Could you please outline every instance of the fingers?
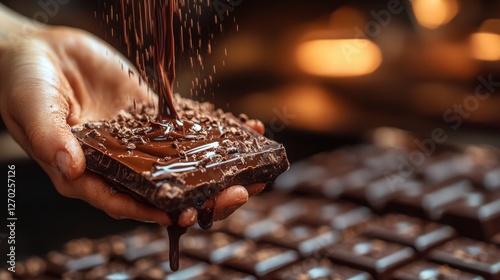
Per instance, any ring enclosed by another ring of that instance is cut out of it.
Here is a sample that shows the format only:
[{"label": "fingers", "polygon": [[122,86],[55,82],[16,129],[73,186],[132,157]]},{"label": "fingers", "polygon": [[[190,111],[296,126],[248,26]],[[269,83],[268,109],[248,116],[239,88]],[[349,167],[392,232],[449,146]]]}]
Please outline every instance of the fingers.
[{"label": "fingers", "polygon": [[215,204],[214,215],[213,220],[221,220],[227,217],[231,214],[237,209],[243,205],[248,201],[249,196],[247,191],[245,187],[239,186],[233,186],[226,189],[218,195]]},{"label": "fingers", "polygon": [[97,175],[87,172],[80,178],[71,182],[65,178],[48,166],[44,165],[44,167],[51,178],[56,188],[63,196],[82,199],[97,208],[101,209],[110,216],[116,219],[131,219],[146,222],[154,222],[166,227],[171,224],[171,218],[164,212],[156,208],[150,207],[138,202],[128,195],[115,191]]},{"label": "fingers", "polygon": [[[51,178],[56,188],[63,196],[81,199],[102,210],[110,216],[116,219],[131,219],[144,222],[153,222],[163,226],[167,226],[172,224],[172,218],[162,211],[153,207],[149,207],[135,200],[131,197],[125,194],[113,191],[112,188],[97,175],[87,172],[80,178],[71,182],[49,166],[42,164]],[[240,186],[233,186],[220,193],[215,200],[213,221],[224,219],[247,202],[250,194],[254,195],[260,192],[264,188],[265,184],[254,184],[246,187]],[[197,220],[197,212],[194,207],[188,207],[182,211],[178,219],[178,225],[182,227],[189,227],[194,225]]]},{"label": "fingers", "polygon": [[[167,226],[172,224],[172,218],[168,214],[161,210],[147,206],[137,201],[130,196],[113,190],[101,177],[88,171],[77,180],[70,181],[64,177],[48,165],[41,163],[42,166],[50,176],[56,188],[61,195],[72,198],[79,198],[102,210],[114,219],[131,219],[144,222],[152,222],[157,223],[162,226]],[[195,224],[197,219],[197,211],[192,207],[187,207],[181,214],[178,219],[178,224],[183,227],[189,227]]]},{"label": "fingers", "polygon": [[[7,108],[2,108],[2,113],[5,117],[7,127],[13,131],[13,135],[16,139],[31,156],[40,161],[57,169],[70,179],[76,179],[82,175],[85,167],[85,159],[78,141],[74,138],[66,121],[70,108],[68,97],[71,89],[48,53],[44,52],[43,45],[37,46],[23,46],[11,58],[8,62],[11,70],[7,79],[10,85],[5,88],[3,93]],[[31,51],[33,47],[41,48],[36,52]]]},{"label": "fingers", "polygon": [[196,223],[197,219],[197,212],[194,207],[189,207],[185,209],[181,212],[181,213],[178,220],[178,225],[182,227],[188,227],[192,226]]},{"label": "fingers", "polygon": [[92,205],[100,209],[101,209],[105,212],[110,216],[116,219],[131,219],[144,222],[152,223],[156,223],[162,226],[167,226],[172,224],[171,218],[164,212],[158,209],[146,206],[136,201],[131,197],[125,194],[119,193],[114,193],[106,203],[105,205]]},{"label": "fingers", "polygon": [[214,220],[221,220],[226,218],[236,210],[243,205],[248,201],[249,197],[255,195],[259,193],[265,188],[265,184],[261,183],[256,184],[252,184],[244,187],[242,186],[233,186],[225,190],[217,196],[215,203]]},{"label": "fingers", "polygon": [[267,184],[261,183],[256,183],[258,184],[253,184],[245,186],[246,189],[249,195],[249,196],[253,196],[258,194],[262,192],[264,189],[266,185]]},{"label": "fingers", "polygon": [[263,123],[259,120],[255,119],[252,119],[245,122],[245,125],[252,129],[258,133],[262,135],[265,133],[265,127]]}]

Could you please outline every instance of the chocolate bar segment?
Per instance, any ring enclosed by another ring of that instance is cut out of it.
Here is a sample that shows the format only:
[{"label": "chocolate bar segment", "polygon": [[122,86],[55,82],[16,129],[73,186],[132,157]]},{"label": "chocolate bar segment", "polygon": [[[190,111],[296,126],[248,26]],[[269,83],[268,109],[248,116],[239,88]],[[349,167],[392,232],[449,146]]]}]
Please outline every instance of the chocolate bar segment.
[{"label": "chocolate bar segment", "polygon": [[347,267],[338,265],[333,263],[327,259],[307,259],[294,265],[282,269],[275,273],[274,279],[279,280],[283,279],[292,280],[319,280],[317,279],[326,280],[371,280],[373,279],[368,273]]},{"label": "chocolate bar segment", "polygon": [[339,241],[340,235],[337,231],[333,231],[329,226],[312,226],[302,223],[297,223],[287,226],[281,225],[274,229],[269,233],[265,235],[260,239],[263,241],[292,249],[300,253],[301,256],[318,255],[327,247],[332,245]]},{"label": "chocolate bar segment", "polygon": [[299,256],[297,252],[287,249],[267,244],[256,243],[247,239],[236,252],[238,252],[231,258],[222,263],[223,266],[227,266],[237,270],[257,276],[260,279],[271,279],[272,274],[278,269],[294,263],[299,260]]},{"label": "chocolate bar segment", "polygon": [[496,192],[470,192],[465,194],[463,198],[454,202],[447,207],[441,221],[456,228],[462,235],[477,239],[482,239],[488,241],[492,239],[494,235],[500,232],[500,193]]},{"label": "chocolate bar segment", "polygon": [[422,261],[419,261],[408,265],[402,268],[395,272],[393,276],[393,280],[420,280],[443,279],[468,280],[483,280],[483,278],[479,276],[454,269],[444,265],[439,265]]},{"label": "chocolate bar segment", "polygon": [[377,238],[392,242],[398,243],[412,247],[418,252],[422,254],[454,237],[456,233],[451,227],[413,217],[402,215],[391,214],[377,220],[377,221],[370,224],[364,235],[375,238]]},{"label": "chocolate bar segment", "polygon": [[232,257],[244,243],[244,241],[235,237],[220,232],[198,231],[188,233],[186,237],[181,240],[181,248],[183,252],[187,254],[213,264],[218,264]]},{"label": "chocolate bar segment", "polygon": [[327,250],[331,260],[337,263],[350,266],[354,268],[369,272],[376,280],[389,280],[391,274],[395,269],[408,263],[415,258],[415,254],[412,248],[376,239],[355,238],[335,245]]},{"label": "chocolate bar segment", "polygon": [[89,123],[73,127],[72,132],[80,140],[86,157],[88,169],[103,176],[119,189],[132,195],[140,201],[151,204],[167,212],[177,212],[188,206],[200,207],[205,201],[215,196],[223,189],[235,185],[246,185],[254,183],[266,183],[273,180],[289,167],[284,147],[279,144],[260,135],[243,124],[246,118],[239,119],[230,114],[214,109],[213,105],[208,103],[200,103],[175,96],[179,119],[170,121],[156,121],[153,108],[136,108],[136,112],[122,112],[114,119]]},{"label": "chocolate bar segment", "polygon": [[460,238],[448,242],[431,251],[429,256],[432,261],[449,265],[451,267],[479,275],[488,280],[496,280],[500,279],[500,250],[495,245],[464,238]]}]

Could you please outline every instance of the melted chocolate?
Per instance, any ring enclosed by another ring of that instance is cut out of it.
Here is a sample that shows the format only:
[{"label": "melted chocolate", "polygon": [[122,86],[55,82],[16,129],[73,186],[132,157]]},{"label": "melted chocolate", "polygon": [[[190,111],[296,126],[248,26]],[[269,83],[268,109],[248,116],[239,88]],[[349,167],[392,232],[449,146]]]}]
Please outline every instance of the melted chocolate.
[{"label": "melted chocolate", "polygon": [[[135,50],[135,63],[143,79],[149,81],[148,75],[153,75],[153,82],[150,83],[158,95],[158,119],[165,123],[170,123],[177,124],[178,117],[173,103],[172,94],[173,90],[172,88],[175,77],[175,45],[173,25],[174,11],[174,0],[164,0],[160,1],[154,0],[130,1],[120,0],[121,16],[124,41],[127,47],[127,53],[130,58]],[[147,65],[152,66],[153,73],[148,73],[147,69]]]},{"label": "melted chocolate", "polygon": [[[129,112],[122,112],[116,119],[91,123],[73,129],[74,133],[83,145],[87,160],[87,168],[102,175],[121,190],[129,193],[139,200],[153,205],[168,212],[174,223],[167,228],[169,235],[171,269],[175,271],[179,265],[179,238],[187,230],[177,225],[180,214],[185,207],[193,205],[198,209],[198,223],[204,230],[212,227],[216,195],[222,189],[230,186],[270,181],[288,168],[288,162],[282,146],[244,128],[236,118],[214,109],[211,104],[195,102],[173,97],[172,88],[175,76],[175,48],[173,24],[174,10],[174,0],[154,0],[130,1],[120,0],[123,34],[129,57],[135,52],[135,62],[141,76],[158,94],[157,114],[150,108],[140,108],[134,103],[134,109]],[[153,84],[149,80],[146,64],[153,64]]]},{"label": "melted chocolate", "polygon": [[198,214],[197,212],[198,219],[198,223],[201,228],[205,230],[207,230],[211,228],[213,224],[213,219],[215,208],[216,197],[213,198],[209,200],[207,200],[203,208],[198,209]]},{"label": "melted chocolate", "polygon": [[179,215],[180,211],[174,220],[173,225],[166,227],[168,233],[169,245],[169,261],[170,267],[172,271],[177,271],[179,268],[179,242],[182,235],[186,233],[187,228],[177,225]]},{"label": "melted chocolate", "polygon": [[172,91],[172,87],[175,76],[175,57],[173,24],[174,8],[174,0],[165,0],[161,1],[149,1],[147,6],[155,11],[154,40],[154,63],[159,100],[158,109],[158,117],[159,119],[168,121],[177,120],[177,115],[174,105],[173,107]]}]

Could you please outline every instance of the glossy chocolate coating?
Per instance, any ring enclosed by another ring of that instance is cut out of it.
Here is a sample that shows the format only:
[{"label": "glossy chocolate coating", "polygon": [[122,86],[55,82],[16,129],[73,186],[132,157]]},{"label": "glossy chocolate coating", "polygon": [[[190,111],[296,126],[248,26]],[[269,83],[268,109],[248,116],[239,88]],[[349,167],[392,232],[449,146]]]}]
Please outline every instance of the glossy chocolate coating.
[{"label": "glossy chocolate coating", "polygon": [[124,187],[128,191],[166,212],[181,210],[188,206],[200,207],[205,201],[215,196],[224,188],[235,185],[245,185],[255,183],[265,183],[274,179],[288,168],[289,164],[283,146],[258,134],[245,126],[236,118],[219,110],[215,110],[211,104],[199,103],[175,96],[181,123],[159,122],[145,109],[141,114],[132,114],[123,112],[116,119],[90,123],[80,126],[73,127],[74,134],[81,141],[87,160],[87,168],[103,176],[112,182]]}]

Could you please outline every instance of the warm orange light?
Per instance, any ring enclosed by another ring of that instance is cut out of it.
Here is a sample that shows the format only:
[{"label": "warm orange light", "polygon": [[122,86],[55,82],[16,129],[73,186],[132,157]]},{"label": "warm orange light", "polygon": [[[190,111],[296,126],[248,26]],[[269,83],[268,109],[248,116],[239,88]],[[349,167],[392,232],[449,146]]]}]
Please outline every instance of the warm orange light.
[{"label": "warm orange light", "polygon": [[476,33],[471,35],[471,40],[472,54],[476,59],[489,61],[493,61],[500,60],[500,35],[492,33],[480,32],[482,33]]},{"label": "warm orange light", "polygon": [[332,93],[322,88],[315,85],[297,84],[284,89],[281,100],[283,108],[287,108],[287,111],[293,113],[295,117],[290,120],[290,125],[296,127],[305,128],[316,131],[328,131],[337,126],[338,123],[342,121],[341,116],[343,111],[339,102],[336,102]]},{"label": "warm orange light", "polygon": [[434,29],[443,25],[451,21],[457,14],[459,10],[459,6],[457,0],[412,0],[412,4],[415,15],[417,20],[419,24],[426,28]]},{"label": "warm orange light", "polygon": [[363,39],[325,39],[319,40],[308,41],[299,45],[296,53],[297,63],[302,70],[313,75],[335,77],[357,76],[369,74],[375,71],[380,65],[382,61],[382,55],[379,47],[369,40]]},{"label": "warm orange light", "polygon": [[253,118],[262,119],[268,128],[267,133],[277,133],[286,128],[297,128],[311,131],[328,132],[335,130],[340,130],[344,131],[352,128],[352,120],[356,118],[351,113],[356,111],[351,106],[351,104],[345,101],[330,90],[314,84],[306,83],[293,83],[280,88],[274,89],[268,92],[258,92],[247,95],[238,102],[239,108],[244,108],[246,113]]},{"label": "warm orange light", "polygon": [[380,127],[372,132],[372,141],[379,146],[391,148],[399,148],[407,146],[413,139],[409,139],[410,137],[407,132],[397,129],[390,127]]}]

